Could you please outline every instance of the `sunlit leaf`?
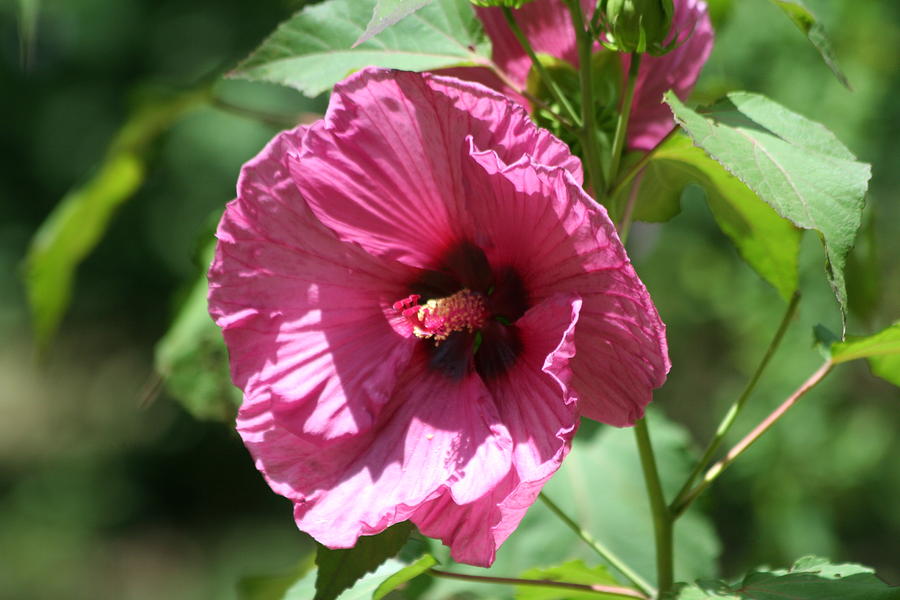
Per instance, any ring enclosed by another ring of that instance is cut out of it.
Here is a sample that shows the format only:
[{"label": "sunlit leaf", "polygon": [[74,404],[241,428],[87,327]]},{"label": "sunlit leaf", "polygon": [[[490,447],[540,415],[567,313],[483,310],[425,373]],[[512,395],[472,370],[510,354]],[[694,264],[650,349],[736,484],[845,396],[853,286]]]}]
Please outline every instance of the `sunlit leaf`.
[{"label": "sunlit leaf", "polygon": [[829,281],[841,308],[842,316],[846,315],[847,299],[844,278],[844,266],[860,226],[862,210],[871,170],[869,165],[857,161],[850,151],[822,126],[786,109],[761,95],[739,92],[732,93],[701,115],[689,109],[670,91],[665,98],[679,123],[695,143],[744,183],[779,214],[801,228],[816,230],[823,239],[827,261],[826,269]]},{"label": "sunlit leaf", "polygon": [[[439,562],[427,552],[427,539],[413,535],[403,547],[396,558],[389,558],[373,568],[372,572],[364,573],[336,595],[338,600],[379,600],[391,592],[401,589],[404,597],[414,600],[426,589],[432,578],[424,578],[410,582]],[[237,587],[239,600],[309,600],[316,596],[317,582],[321,574],[316,569],[317,553],[313,553],[301,561],[295,569],[284,574],[246,577],[240,580]],[[354,559],[351,555],[344,567],[353,570],[357,568],[351,564]],[[334,571],[326,571],[325,577],[334,576]],[[426,585],[415,585],[421,581]]]},{"label": "sunlit leaf", "polygon": [[353,548],[332,550],[319,545],[316,555],[316,563],[318,570],[316,579],[314,600],[334,600],[346,590],[354,586],[357,581],[367,573],[374,571],[384,562],[397,554],[407,541],[413,530],[412,524],[406,521],[392,526],[379,534],[371,536],[361,536]]},{"label": "sunlit leaf", "polygon": [[40,347],[44,347],[56,331],[69,303],[76,269],[102,238],[116,209],[136,192],[144,179],[143,152],[147,145],[186,111],[205,99],[205,91],[193,91],[162,102],[156,102],[143,106],[127,121],[111,144],[106,157],[93,176],[85,183],[69,192],[54,209],[34,235],[24,263],[24,276],[36,339]]},{"label": "sunlit leaf", "polygon": [[838,363],[864,358],[868,360],[871,369],[874,374],[900,387],[900,320],[889,327],[871,336],[859,337],[848,337],[846,341],[836,343],[831,346],[831,355],[833,362]]},{"label": "sunlit leaf", "polygon": [[490,54],[490,46],[468,0],[436,0],[374,37],[354,47],[353,43],[365,33],[377,0],[327,0],[321,3],[308,6],[280,25],[271,36],[230,74],[235,77],[276,83],[292,87],[309,96],[315,96],[327,90],[351,73],[369,65],[415,71],[422,71],[454,66],[482,64]]},{"label": "sunlit leaf", "polygon": [[417,560],[392,575],[383,581],[377,588],[372,596],[373,600],[381,600],[389,593],[397,589],[402,585],[423,574],[438,563],[437,559],[433,556],[429,554],[425,554]]},{"label": "sunlit leaf", "polygon": [[672,597],[678,600],[701,600],[711,598],[733,600],[900,600],[900,588],[889,586],[875,575],[873,569],[855,564],[832,564],[823,558],[807,557],[797,561],[790,570],[768,571],[763,570],[751,573],[738,585],[730,586],[721,582],[702,582],[684,587]]},{"label": "sunlit leaf", "polygon": [[[544,580],[589,585],[599,585],[625,587],[613,577],[605,567],[601,565],[590,567],[580,560],[575,560],[553,567],[528,569],[519,576],[524,579]],[[515,600],[621,600],[622,596],[598,593],[594,591],[581,591],[577,590],[547,587],[527,586],[516,586]]]},{"label": "sunlit leaf", "polygon": [[[357,580],[350,588],[346,589],[337,596],[337,600],[371,600],[373,595],[382,583],[393,574],[403,569],[407,565],[399,560],[391,558],[387,560],[372,572],[364,575]],[[316,593],[317,571],[312,571],[292,585],[285,593],[280,600],[310,600]]]},{"label": "sunlit leaf", "polygon": [[361,44],[399,21],[409,15],[433,1],[434,0],[377,0],[371,19],[368,24],[364,33],[355,41],[354,46]]},{"label": "sunlit leaf", "polygon": [[830,41],[822,25],[811,11],[803,4],[802,0],[772,0],[808,39],[819,53],[826,64],[839,81],[850,90],[850,84],[839,66]]},{"label": "sunlit leaf", "polygon": [[[232,420],[242,399],[242,392],[232,384],[228,364],[228,355],[221,332],[209,315],[207,305],[208,283],[204,272],[195,283],[168,331],[157,344],[155,351],[155,368],[165,383],[167,390],[194,416],[203,419]],[[210,264],[213,247],[211,243],[204,254],[203,265]]]},{"label": "sunlit leaf", "polygon": [[745,185],[693,144],[687,136],[677,134],[657,149],[648,163],[638,184],[638,193],[635,199],[634,219],[648,221],[666,221],[679,212],[682,193],[691,184],[699,185],[704,191],[708,205],[718,225],[736,246],[741,255],[756,272],[775,287],[783,298],[788,299],[797,288],[798,280],[797,265],[801,232],[780,216]]},{"label": "sunlit leaf", "polygon": [[282,600],[290,589],[300,580],[315,568],[315,555],[311,554],[306,557],[290,572],[278,575],[252,576],[242,578],[237,584],[237,593],[239,600]]}]

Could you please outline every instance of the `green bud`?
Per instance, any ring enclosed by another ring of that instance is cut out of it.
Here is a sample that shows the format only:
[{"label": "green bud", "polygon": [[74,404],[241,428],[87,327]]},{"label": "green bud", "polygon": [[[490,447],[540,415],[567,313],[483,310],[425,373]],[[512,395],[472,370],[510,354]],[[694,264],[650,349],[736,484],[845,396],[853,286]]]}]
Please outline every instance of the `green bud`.
[{"label": "green bud", "polygon": [[521,6],[533,0],[470,0],[471,3],[478,6],[490,7],[495,6],[503,6],[515,9],[521,8]]},{"label": "green bud", "polygon": [[673,0],[605,0],[605,13],[607,21],[607,41],[606,46],[620,52],[637,53],[663,54],[672,48],[664,44],[670,31],[674,9]]}]

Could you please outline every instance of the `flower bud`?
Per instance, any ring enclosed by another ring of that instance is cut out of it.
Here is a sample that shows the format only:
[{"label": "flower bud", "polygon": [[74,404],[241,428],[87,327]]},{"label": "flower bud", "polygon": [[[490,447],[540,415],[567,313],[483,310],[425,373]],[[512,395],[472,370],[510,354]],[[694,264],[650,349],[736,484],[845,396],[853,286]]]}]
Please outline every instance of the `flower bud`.
[{"label": "flower bud", "polygon": [[674,9],[673,0],[606,0],[605,11],[608,26],[607,37],[607,46],[620,52],[662,54],[671,49],[665,45],[671,26]]}]

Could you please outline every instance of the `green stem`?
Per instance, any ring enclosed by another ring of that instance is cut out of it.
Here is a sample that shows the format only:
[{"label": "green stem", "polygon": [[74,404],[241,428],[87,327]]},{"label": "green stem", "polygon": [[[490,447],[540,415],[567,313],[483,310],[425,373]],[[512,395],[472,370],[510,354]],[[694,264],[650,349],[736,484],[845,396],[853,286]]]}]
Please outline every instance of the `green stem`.
[{"label": "green stem", "polygon": [[[715,434],[698,462],[671,504],[670,507],[676,519],[687,506],[683,504],[685,499],[690,492],[695,480],[709,464],[713,456],[721,445],[743,408],[781,342],[795,314],[799,304],[800,296],[799,292],[795,292],[790,301],[781,322],[762,359],[740,396],[731,406],[716,430]],[[676,511],[676,507],[680,507],[681,511]]]},{"label": "green stem", "polygon": [[628,598],[636,598],[642,600],[648,600],[647,596],[633,589],[613,586],[571,583],[548,580],[542,580],[484,576],[456,573],[433,569],[428,569],[428,574],[438,578],[457,579],[485,583],[504,584],[522,586],[531,586],[549,588],[576,590],[580,592],[584,592],[618,596]]},{"label": "green stem", "polygon": [[639,176],[635,181],[630,190],[626,205],[620,220],[617,224],[617,229],[622,245],[626,245],[628,237],[633,220],[633,215],[634,207],[636,203],[642,179]]},{"label": "green stem", "polygon": [[212,97],[209,101],[212,106],[220,110],[257,121],[280,128],[294,128],[299,122],[299,118],[264,112],[249,108],[236,105],[216,97]]},{"label": "green stem", "polygon": [[617,556],[588,532],[582,528],[545,494],[541,492],[539,497],[556,516],[561,520],[583,541],[614,568],[645,594],[652,596],[656,594],[653,586],[628,566]]},{"label": "green stem", "polygon": [[814,387],[828,374],[833,366],[832,362],[828,360],[802,384],[799,388],[727,453],[725,457],[714,464],[707,470],[702,480],[677,504],[673,503],[672,513],[679,516],[722,472],[767,431],[772,427],[785,412],[795,404],[797,400]]},{"label": "green stem", "polygon": [[586,30],[580,0],[566,0],[571,16],[578,46],[581,95],[582,126],[580,135],[589,182],[589,187],[593,189],[595,198],[603,191],[604,187],[603,167],[600,159],[600,152],[597,136],[593,90],[591,57],[593,42],[590,32]]},{"label": "green stem", "polygon": [[673,553],[673,519],[665,500],[650,439],[649,431],[644,417],[635,423],[634,429],[653,519],[657,562],[657,583],[659,590],[659,597],[663,597],[672,587],[674,582]]},{"label": "green stem", "polygon": [[660,148],[679,131],[679,127],[674,127],[664,138],[649,151],[643,155],[640,159],[628,168],[623,175],[614,185],[608,195],[608,198],[614,198],[620,193],[654,156],[657,151]]},{"label": "green stem", "polygon": [[504,16],[509,26],[516,38],[531,60],[534,67],[538,72],[542,80],[568,115],[577,126],[581,124],[579,116],[555,81],[539,59],[535,53],[527,38],[522,31],[515,19],[512,9],[507,6],[502,7]]},{"label": "green stem", "polygon": [[620,113],[618,119],[614,137],[609,178],[610,182],[615,181],[618,177],[618,171],[627,134],[627,129],[631,111],[634,96],[635,86],[641,62],[641,53],[632,53],[627,78],[625,92]]}]

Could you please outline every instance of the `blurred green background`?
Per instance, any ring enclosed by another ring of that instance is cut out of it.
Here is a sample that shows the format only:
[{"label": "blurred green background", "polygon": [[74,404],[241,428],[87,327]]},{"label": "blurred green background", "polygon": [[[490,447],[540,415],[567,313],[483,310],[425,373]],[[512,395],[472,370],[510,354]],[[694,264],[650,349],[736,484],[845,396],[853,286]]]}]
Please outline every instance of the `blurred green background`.
[{"label": "blurred green background", "polygon": [[[0,377],[0,598],[233,598],[239,577],[289,570],[312,545],[292,524],[290,504],[269,492],[231,428],[190,416],[156,380],[153,351],[203,267],[203,252],[216,218],[232,195],[238,170],[280,128],[252,117],[257,112],[288,120],[325,106],[279,87],[230,81],[213,85],[221,107],[199,105],[141,150],[148,170],[140,190],[118,210],[104,239],[79,269],[70,311],[49,350],[37,360],[19,271],[31,237],[62,196],[96,171],[111,140],[135,107],[202,84],[236,63],[302,2],[219,0],[46,0],[32,3],[34,19],[20,19],[19,2],[4,0],[0,7],[0,106],[3,116],[0,179]],[[702,499],[723,541],[722,572],[731,578],[762,562],[783,567],[805,553],[872,565],[891,583],[900,583],[900,393],[869,374],[864,363],[844,366],[808,396]],[[827,27],[854,92],[843,89],[792,25],[767,0],[739,0],[721,25],[715,50],[695,94],[700,100],[734,88],[761,92],[832,129],[861,159],[875,165],[864,230],[849,269],[851,303],[850,333],[867,334],[900,318],[900,159],[896,144],[900,131],[900,3],[807,0]],[[657,395],[658,406],[705,442],[729,402],[739,394],[781,318],[785,305],[739,258],[700,200],[688,192],[682,215],[666,225],[638,225],[630,243],[635,262],[668,325],[673,368],[668,384]],[[837,308],[824,279],[819,241],[806,235],[801,276],[804,298],[798,318],[736,429],[740,434],[770,411],[818,365],[810,331],[817,322],[839,329]]]}]

